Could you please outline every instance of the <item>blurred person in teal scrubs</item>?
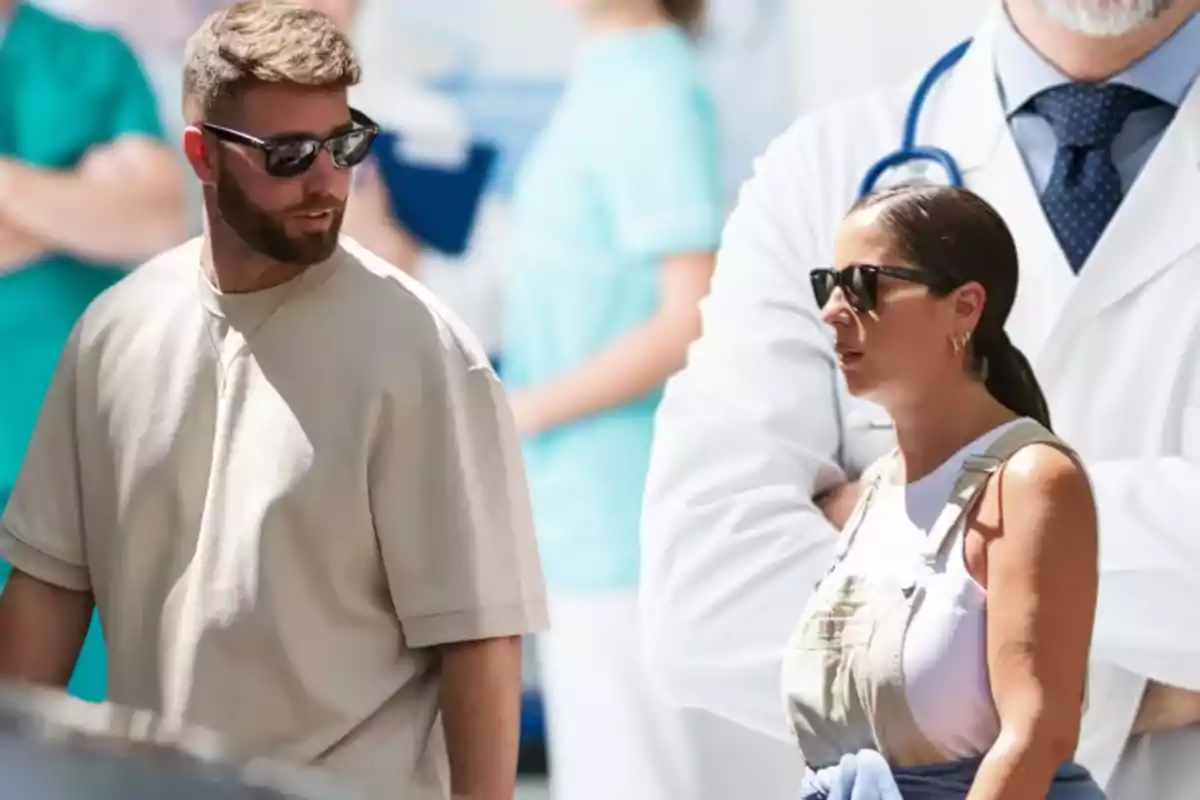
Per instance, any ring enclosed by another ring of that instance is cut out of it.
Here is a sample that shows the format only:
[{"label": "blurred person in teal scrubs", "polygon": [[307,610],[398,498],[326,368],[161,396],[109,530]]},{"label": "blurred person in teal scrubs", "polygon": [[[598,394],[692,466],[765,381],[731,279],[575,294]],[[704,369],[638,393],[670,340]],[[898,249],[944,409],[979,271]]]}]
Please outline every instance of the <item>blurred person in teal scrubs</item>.
[{"label": "blurred person in teal scrubs", "polygon": [[[0,76],[5,90],[0,101],[0,376],[0,511],[7,501],[45,392],[61,350],[76,319],[94,297],[120,278],[127,266],[186,238],[181,175],[176,159],[162,141],[162,126],[152,91],[132,51],[116,34],[75,24],[20,0],[0,0]],[[105,694],[103,641],[94,621],[70,687],[72,693],[89,700],[102,700]],[[0,586],[10,570],[0,551]]]},{"label": "blurred person in teal scrubs", "polygon": [[[426,166],[455,161],[474,143],[466,110],[448,95],[424,85],[417,78],[411,61],[394,54],[422,35],[406,28],[403,14],[396,12],[395,0],[300,0],[303,4],[327,14],[351,35],[363,66],[363,81],[350,90],[350,102],[387,131],[400,136],[408,159],[427,157]],[[358,167],[344,222],[344,233],[419,280],[468,325],[490,355],[497,354],[499,333],[498,264],[504,255],[493,241],[497,226],[495,201],[484,194],[465,252],[455,256],[435,251],[407,230],[393,208],[374,155]],[[426,204],[436,208],[436,198],[426,198]],[[376,142],[376,152],[385,143]]]},{"label": "blurred person in teal scrubs", "polygon": [[[373,159],[369,159],[356,170],[352,196],[347,206],[343,231],[368,249],[409,273],[414,273],[420,252],[420,245],[395,218],[389,209],[386,191]],[[326,14],[348,33],[359,34],[358,18],[364,4],[361,0],[298,0],[301,4]],[[362,103],[364,90],[377,88],[380,82],[372,79],[373,72],[364,67],[364,83],[352,88],[351,102],[380,125],[388,127],[389,108],[379,108],[377,103]],[[396,102],[402,103],[407,99],[405,92],[416,95],[419,103],[424,93],[402,80],[389,75],[388,89]],[[371,99],[378,99],[377,92]]]},{"label": "blurred person in teal scrubs", "polygon": [[688,37],[700,23],[701,3],[658,0],[574,0],[587,32],[559,106],[522,165],[513,197],[512,261],[508,277],[502,367],[524,442],[534,513],[551,601],[551,630],[538,642],[547,712],[551,781],[556,799],[674,800],[699,796],[691,745],[679,712],[661,704],[641,665],[636,608],[639,561],[639,514],[656,407],[664,381],[684,364],[688,344],[700,333],[699,303],[708,290],[723,218],[716,115]]}]

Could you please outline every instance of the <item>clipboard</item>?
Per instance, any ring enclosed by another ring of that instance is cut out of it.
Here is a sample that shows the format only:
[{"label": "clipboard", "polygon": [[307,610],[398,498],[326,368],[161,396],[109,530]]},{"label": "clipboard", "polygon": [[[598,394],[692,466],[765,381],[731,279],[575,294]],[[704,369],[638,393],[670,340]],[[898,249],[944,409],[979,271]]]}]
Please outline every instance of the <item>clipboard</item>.
[{"label": "clipboard", "polygon": [[434,160],[420,162],[405,157],[403,137],[391,131],[381,131],[371,149],[388,195],[390,208],[395,217],[418,242],[445,255],[458,256],[466,251],[480,205],[499,154],[498,148],[489,142],[473,142],[457,164],[440,163]]}]

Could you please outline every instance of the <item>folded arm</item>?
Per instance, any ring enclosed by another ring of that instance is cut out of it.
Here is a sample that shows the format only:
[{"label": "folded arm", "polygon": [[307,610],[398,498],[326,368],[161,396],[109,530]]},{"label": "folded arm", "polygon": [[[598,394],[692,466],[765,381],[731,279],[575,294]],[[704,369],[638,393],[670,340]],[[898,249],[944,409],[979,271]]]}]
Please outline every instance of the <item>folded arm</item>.
[{"label": "folded arm", "polygon": [[[1200,607],[1194,600],[1200,592],[1200,542],[1193,526],[1179,521],[1200,519],[1200,453],[1186,443],[1178,457],[1099,461],[1088,466],[1096,490],[1101,524],[1101,582],[1092,656],[1149,679],[1132,731],[1139,735],[1200,724],[1200,641],[1195,632],[1200,629]],[[1185,425],[1200,418],[1200,410],[1193,409],[1185,417]]]},{"label": "folded arm", "polygon": [[1132,731],[1136,736],[1200,724],[1200,692],[1183,689],[1151,681],[1146,688]]},{"label": "folded arm", "polygon": [[1196,521],[1200,519],[1200,453],[1184,452],[1181,456],[1094,462],[1087,464],[1096,492],[1101,534],[1099,599],[1092,657],[1110,663],[1162,684],[1200,692],[1200,603],[1200,538],[1196,534]]},{"label": "folded arm", "polygon": [[806,265],[817,261],[813,224],[794,197],[779,196],[780,174],[802,186],[804,173],[791,160],[801,149],[785,138],[771,147],[728,222],[710,294],[702,305],[702,336],[691,346],[687,366],[668,383],[658,416],[642,522],[641,625],[648,662],[664,694],[680,705],[701,708],[786,742],[791,742],[778,690],[785,645],[814,586],[830,563],[837,534],[812,499],[846,480],[837,458],[842,442],[836,373],[829,338],[820,322],[806,282]]},{"label": "folded arm", "polygon": [[708,291],[713,268],[713,256],[707,252],[671,256],[663,262],[662,302],[656,314],[589,360],[559,378],[515,396],[513,404],[522,433],[529,435],[630,403],[656,389],[683,366],[688,346],[700,333],[699,303]]},{"label": "folded arm", "polygon": [[0,219],[0,276],[18,269],[32,262],[46,253],[47,249],[45,243],[36,237]]},{"label": "folded arm", "polygon": [[134,264],[185,239],[187,230],[181,172],[175,158],[162,143],[140,135],[130,135],[91,149],[76,168],[63,170],[49,169],[25,164],[9,159],[0,159],[0,223],[21,233],[27,241],[37,242],[40,253],[66,253],[85,260]]}]

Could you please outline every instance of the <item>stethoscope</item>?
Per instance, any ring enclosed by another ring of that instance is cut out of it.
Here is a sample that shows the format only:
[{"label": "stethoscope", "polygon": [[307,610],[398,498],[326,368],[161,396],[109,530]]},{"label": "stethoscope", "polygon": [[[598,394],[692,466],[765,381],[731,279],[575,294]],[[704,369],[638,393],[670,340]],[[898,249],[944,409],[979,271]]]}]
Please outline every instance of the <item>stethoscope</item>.
[{"label": "stethoscope", "polygon": [[946,174],[948,185],[963,186],[962,173],[954,157],[946,150],[933,146],[918,146],[916,140],[919,121],[927,96],[937,82],[942,77],[962,59],[971,43],[968,38],[943,55],[922,78],[910,101],[905,120],[902,141],[899,149],[883,157],[870,167],[860,183],[859,198],[870,193],[884,173],[895,168],[919,162],[932,162],[940,166]]}]

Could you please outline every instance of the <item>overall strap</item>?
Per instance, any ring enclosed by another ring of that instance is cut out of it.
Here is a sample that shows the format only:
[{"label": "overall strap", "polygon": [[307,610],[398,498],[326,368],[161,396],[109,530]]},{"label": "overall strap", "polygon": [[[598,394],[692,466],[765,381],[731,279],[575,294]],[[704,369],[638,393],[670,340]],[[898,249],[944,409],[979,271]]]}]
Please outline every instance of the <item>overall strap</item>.
[{"label": "overall strap", "polygon": [[1049,444],[1070,453],[1069,448],[1049,430],[1033,419],[1021,419],[1011,426],[990,445],[983,454],[970,454],[964,462],[953,488],[949,499],[934,523],[926,540],[923,557],[927,565],[933,566],[954,537],[957,527],[981,497],[988,480],[1019,450],[1031,444]]},{"label": "overall strap", "polygon": [[856,505],[842,530],[835,553],[833,563],[834,567],[845,558],[867,512],[871,502],[881,483],[893,473],[897,458],[898,450],[893,451],[875,461],[864,471],[859,480],[864,483],[864,488]]}]

